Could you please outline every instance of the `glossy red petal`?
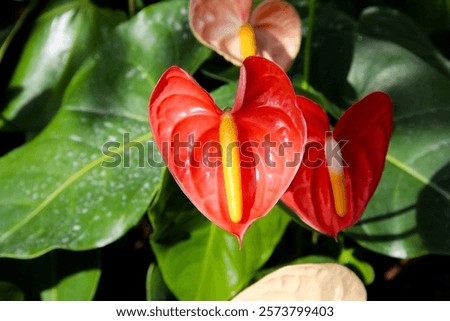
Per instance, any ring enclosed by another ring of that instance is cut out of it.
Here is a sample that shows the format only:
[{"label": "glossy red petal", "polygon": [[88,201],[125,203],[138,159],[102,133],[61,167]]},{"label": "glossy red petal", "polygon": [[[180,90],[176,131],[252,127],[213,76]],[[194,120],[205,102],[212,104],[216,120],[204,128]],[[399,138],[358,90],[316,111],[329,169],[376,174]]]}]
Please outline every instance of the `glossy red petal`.
[{"label": "glossy red petal", "polygon": [[[229,217],[219,145],[219,128],[223,113],[214,103],[211,98],[186,72],[176,67],[169,69],[160,79],[151,97],[149,107],[149,116],[156,143],[163,154],[169,169],[184,192],[198,209],[213,222],[222,228],[234,234],[241,240],[245,232],[255,219],[264,215],[273,207],[294,177],[300,162],[303,145],[306,138],[304,120],[296,104],[294,91],[286,75],[277,65],[263,58],[253,57],[245,61],[241,73],[237,102],[231,112],[237,127],[240,148],[243,191],[243,214],[240,223],[233,223]],[[275,146],[267,149],[262,146],[265,135],[270,135],[271,141]],[[268,164],[265,157],[275,164]],[[266,85],[267,81],[271,82],[272,86]],[[280,149],[281,144],[287,145]]]},{"label": "glossy red petal", "polygon": [[191,29],[198,40],[206,46],[216,51],[235,65],[241,65],[241,51],[239,37],[239,32],[240,28],[247,20],[251,12],[252,4],[252,0],[231,0],[227,1],[219,0],[191,0],[189,4],[189,20]]},{"label": "glossy red petal", "polygon": [[[183,191],[200,211],[209,219],[226,230],[230,231],[222,221],[226,219],[227,212],[226,203],[217,195],[222,195],[223,183],[222,169],[214,163],[219,160],[219,128],[222,112],[215,104],[209,94],[205,91],[184,71],[177,67],[171,67],[162,76],[155,88],[150,99],[149,108],[149,117],[155,142],[162,153],[168,167],[173,176]],[[211,157],[207,158],[204,151],[209,148]]]},{"label": "glossy red petal", "polygon": [[[282,201],[295,211],[299,217],[312,227],[335,238],[338,232],[356,223],[361,216],[380,179],[384,164],[388,145],[392,129],[392,107],[389,97],[382,93],[373,93],[355,104],[347,110],[338,122],[333,135],[334,139],[339,142],[343,159],[349,165],[344,169],[348,204],[348,209],[345,216],[341,217],[336,213],[328,170],[325,157],[325,131],[324,120],[326,116],[321,107],[305,98],[299,97],[297,102],[302,109],[308,128],[308,141],[302,165],[288,190],[282,198]],[[322,136],[319,131],[323,131]]]},{"label": "glossy red petal", "polygon": [[353,210],[353,216],[352,220],[341,225],[342,229],[354,224],[360,218],[364,211],[369,200],[375,191],[381,177],[384,168],[386,156],[393,126],[393,118],[392,103],[390,97],[384,93],[380,92],[374,92],[359,101],[347,110],[338,122],[334,130],[333,135],[336,141],[348,141],[341,150],[344,160],[350,165],[346,170],[353,192],[351,196],[351,202]]},{"label": "glossy red petal", "polygon": [[307,125],[307,140],[321,143],[323,145],[325,141],[324,132],[330,131],[330,125],[328,117],[322,107],[317,104],[313,101],[303,96],[296,96],[297,104],[301,109]]},{"label": "glossy red petal", "polygon": [[258,50],[258,54],[277,63],[285,70],[289,69],[293,61],[299,52],[301,40],[301,22],[296,10],[288,3],[280,0],[266,0],[259,5],[252,14],[250,18],[250,23],[254,28]]},{"label": "glossy red petal", "polygon": [[324,148],[326,132],[330,130],[329,121],[327,115],[319,105],[305,97],[297,96],[297,102],[302,110],[307,126],[308,137],[304,155],[301,166],[294,179],[286,192],[282,197],[282,201],[289,207],[306,223],[318,231],[335,236],[338,230],[337,221],[334,217],[338,218],[334,208],[330,181],[328,171],[326,164]]},{"label": "glossy red petal", "polygon": [[250,57],[245,60],[241,69],[241,73],[236,100],[232,112],[238,128],[241,145],[241,161],[246,165],[242,167],[243,184],[245,184],[246,193],[244,201],[244,213],[247,223],[243,224],[243,232],[256,219],[266,214],[275,205],[289,185],[298,170],[302,156],[302,151],[306,138],[306,126],[301,112],[297,105],[294,91],[289,79],[280,67],[268,60],[260,57]]}]

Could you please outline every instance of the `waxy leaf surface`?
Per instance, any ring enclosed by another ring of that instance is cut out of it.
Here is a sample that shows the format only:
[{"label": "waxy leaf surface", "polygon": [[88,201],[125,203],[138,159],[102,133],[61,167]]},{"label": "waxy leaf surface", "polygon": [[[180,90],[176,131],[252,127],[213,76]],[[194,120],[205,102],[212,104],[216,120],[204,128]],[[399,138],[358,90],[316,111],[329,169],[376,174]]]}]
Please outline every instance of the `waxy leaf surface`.
[{"label": "waxy leaf surface", "polygon": [[170,301],[175,299],[173,294],[171,293],[164,280],[161,273],[160,269],[156,263],[151,263],[148,269],[146,283],[146,301]]},{"label": "waxy leaf surface", "polygon": [[374,90],[386,91],[392,99],[394,107],[394,130],[390,144],[385,170],[380,184],[359,224],[348,231],[348,235],[356,239],[365,247],[384,254],[399,258],[412,257],[432,253],[450,254],[450,181],[449,170],[450,156],[448,152],[450,144],[449,120],[450,116],[450,80],[413,53],[395,44],[385,41],[364,37],[356,43],[354,61],[348,79],[360,97]]},{"label": "waxy leaf surface", "polygon": [[[87,0],[72,0],[68,1],[49,1],[42,12],[32,25],[32,30],[21,53],[18,64],[10,81],[2,100],[5,106],[3,117],[12,123],[6,130],[37,131],[43,128],[60,107],[64,91],[70,80],[85,59],[92,53],[105,41],[110,38],[114,27],[125,19],[125,15],[120,12],[98,7]],[[0,127],[5,125],[0,119]]]},{"label": "waxy leaf surface", "polygon": [[[9,153],[0,160],[0,200],[2,207],[0,214],[0,256],[28,258],[42,254],[54,248],[63,248],[77,250],[101,247],[117,239],[140,220],[159,185],[161,169],[164,165],[151,141],[148,125],[146,108],[150,91],[163,70],[174,64],[179,64],[192,72],[209,54],[209,50],[200,46],[190,34],[187,19],[187,3],[183,1],[168,1],[148,7],[132,19],[118,26],[108,48],[100,58],[88,61],[71,82],[64,96],[63,107],[44,131],[31,142]],[[172,44],[170,54],[159,50],[159,42]],[[177,41],[179,34],[187,35],[182,41]],[[191,51],[189,58],[182,55],[186,51]]]}]

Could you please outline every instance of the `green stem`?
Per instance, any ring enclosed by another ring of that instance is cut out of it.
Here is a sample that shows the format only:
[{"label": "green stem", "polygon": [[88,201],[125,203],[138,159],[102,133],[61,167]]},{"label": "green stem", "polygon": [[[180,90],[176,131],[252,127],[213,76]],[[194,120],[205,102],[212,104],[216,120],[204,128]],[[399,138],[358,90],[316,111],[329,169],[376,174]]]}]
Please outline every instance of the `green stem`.
[{"label": "green stem", "polygon": [[39,2],[40,1],[32,1],[25,9],[23,13],[22,13],[12,29],[11,30],[1,46],[0,47],[0,63],[1,63],[5,54],[7,49],[15,36],[22,27],[30,14],[35,8]]},{"label": "green stem", "polygon": [[135,1],[133,0],[128,0],[128,6],[129,16],[132,17],[135,15],[136,8]]},{"label": "green stem", "polygon": [[316,0],[309,0],[309,4],[308,27],[308,32],[306,40],[305,48],[304,61],[304,65],[303,76],[301,84],[301,88],[305,90],[309,90],[309,79],[310,69],[311,49],[312,41],[314,24],[315,18],[315,10]]},{"label": "green stem", "polygon": [[311,241],[313,245],[317,245],[318,241],[319,241],[320,233],[316,231],[312,231],[311,240]]}]

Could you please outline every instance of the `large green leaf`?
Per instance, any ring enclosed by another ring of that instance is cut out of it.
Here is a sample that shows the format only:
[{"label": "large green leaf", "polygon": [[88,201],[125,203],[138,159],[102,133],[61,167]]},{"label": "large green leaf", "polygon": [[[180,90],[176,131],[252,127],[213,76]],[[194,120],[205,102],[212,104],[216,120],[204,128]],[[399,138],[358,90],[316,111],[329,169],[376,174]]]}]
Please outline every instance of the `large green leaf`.
[{"label": "large green leaf", "polygon": [[161,192],[155,205],[149,213],[154,231],[151,237],[151,243],[164,279],[172,292],[181,300],[228,300],[236,294],[250,282],[257,270],[267,261],[284,232],[289,221],[288,217],[278,205],[265,217],[256,221],[245,235],[241,249],[236,238],[210,222],[200,213],[196,209],[181,191],[167,170],[162,183]]},{"label": "large green leaf", "polygon": [[431,41],[423,31],[407,16],[398,11],[385,8],[371,7],[363,11],[360,18],[359,29],[360,33],[371,37],[390,41],[407,49],[423,59],[439,71],[450,77],[450,64],[434,46]]},{"label": "large green leaf", "polygon": [[385,171],[379,186],[360,223],[347,233],[357,240],[365,247],[390,256],[402,258],[432,253],[450,254],[450,152],[450,80],[415,55],[401,47],[390,42],[368,38],[364,38],[356,43],[353,65],[348,78],[360,98],[373,90],[383,90],[391,96],[394,104],[394,130],[389,149]]},{"label": "large green leaf", "polygon": [[183,0],[168,1],[147,7],[144,11],[139,14],[133,19],[133,23],[121,24],[117,29],[117,34],[120,40],[110,42],[108,47],[109,51],[127,61],[137,63],[143,68],[155,84],[161,74],[169,67],[175,64],[180,66],[189,72],[193,72],[197,70],[202,63],[209,57],[211,51],[205,47],[199,44],[192,34],[188,22],[188,3]]},{"label": "large green leaf", "polygon": [[92,300],[96,291],[100,275],[100,254],[98,250],[85,252],[53,251],[36,259],[28,260],[0,259],[0,280],[6,280],[14,283],[24,289],[25,299],[30,300]]},{"label": "large green leaf", "polygon": [[[75,76],[64,97],[64,105],[47,128],[33,141],[0,159],[0,202],[2,206],[0,214],[0,256],[17,257],[34,257],[55,248],[79,250],[100,247],[113,241],[122,235],[141,218],[159,185],[162,163],[156,148],[151,142],[151,134],[147,118],[148,98],[160,72],[172,64],[178,64],[192,72],[209,54],[209,49],[203,49],[188,32],[187,5],[186,1],[169,1],[148,7],[131,20],[118,26],[117,33],[107,48],[123,46],[120,52],[103,50],[100,58],[87,63]],[[160,50],[158,43],[172,43],[170,54]],[[186,58],[182,53],[192,49],[192,53]],[[181,33],[183,41],[177,40]],[[146,33],[147,42],[142,41]]]},{"label": "large green leaf", "polygon": [[21,54],[18,63],[2,101],[3,117],[13,124],[11,129],[27,132],[39,130],[49,121],[61,104],[64,90],[74,73],[78,69],[85,57],[92,55],[95,48],[109,37],[113,27],[125,18],[123,13],[97,7],[88,0],[52,0],[32,26],[31,33]]}]

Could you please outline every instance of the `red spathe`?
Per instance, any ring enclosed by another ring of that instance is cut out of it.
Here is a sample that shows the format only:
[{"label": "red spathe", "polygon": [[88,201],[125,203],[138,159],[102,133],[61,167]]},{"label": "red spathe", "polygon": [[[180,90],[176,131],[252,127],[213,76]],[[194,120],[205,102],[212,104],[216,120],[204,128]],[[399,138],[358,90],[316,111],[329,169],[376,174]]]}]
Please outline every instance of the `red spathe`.
[{"label": "red spathe", "polygon": [[337,214],[325,156],[325,147],[326,133],[331,132],[328,117],[320,106],[305,97],[297,96],[297,102],[304,115],[308,128],[308,139],[302,164],[295,178],[281,200],[287,205],[306,223],[315,229],[336,238],[338,232],[355,224],[361,217],[380,180],[383,170],[393,125],[392,104],[389,96],[381,92],[375,92],[370,94],[350,107],[338,121],[332,133],[334,140],[339,143],[343,159],[346,164],[344,168],[347,208],[346,214],[342,217]]},{"label": "red spathe", "polygon": [[[234,234],[241,241],[246,230],[258,218],[267,214],[281,197],[293,179],[301,163],[295,160],[301,158],[304,145],[306,141],[306,125],[301,112],[296,103],[296,96],[289,78],[278,65],[262,57],[249,57],[243,62],[235,101],[231,113],[237,127],[240,151],[243,203],[243,215],[240,223],[232,223],[228,212],[221,156],[219,147],[219,129],[223,112],[214,102],[210,95],[196,83],[194,79],[178,67],[171,67],[162,75],[151,96],[149,104],[149,118],[155,141],[170,171],[181,188],[200,212],[221,228]],[[270,137],[271,148],[264,147],[262,143]],[[286,148],[280,148],[283,143]]]}]

